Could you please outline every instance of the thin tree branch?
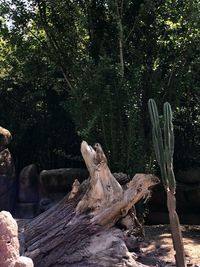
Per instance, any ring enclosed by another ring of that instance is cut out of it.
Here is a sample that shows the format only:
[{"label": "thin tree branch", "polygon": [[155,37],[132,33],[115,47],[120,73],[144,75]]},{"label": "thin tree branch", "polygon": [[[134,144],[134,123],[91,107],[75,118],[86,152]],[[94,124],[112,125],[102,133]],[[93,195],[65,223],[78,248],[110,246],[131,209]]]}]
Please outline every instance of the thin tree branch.
[{"label": "thin tree branch", "polygon": [[[124,75],[124,63],[123,46],[123,34],[122,17],[122,5],[121,7],[121,11],[120,13],[118,2],[118,0],[115,1],[117,16],[117,20],[119,31],[119,53],[121,69],[121,75],[123,79]],[[123,0],[121,4],[123,5]],[[121,12],[121,16],[120,14]]]}]

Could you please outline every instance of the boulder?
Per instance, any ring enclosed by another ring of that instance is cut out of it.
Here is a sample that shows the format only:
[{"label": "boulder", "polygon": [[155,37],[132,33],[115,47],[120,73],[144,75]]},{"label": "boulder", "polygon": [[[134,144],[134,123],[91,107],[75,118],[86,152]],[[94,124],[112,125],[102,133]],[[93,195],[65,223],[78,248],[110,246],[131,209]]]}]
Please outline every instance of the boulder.
[{"label": "boulder", "polygon": [[5,149],[0,152],[0,210],[3,210],[12,211],[14,207],[16,200],[17,184],[17,180],[15,174],[15,169],[12,157],[9,150]]},{"label": "boulder", "polygon": [[5,267],[12,266],[11,264],[13,264],[19,257],[19,250],[18,231],[18,227],[16,222],[13,218],[9,212],[3,211],[1,212],[0,213],[0,234],[1,232],[0,239],[0,250],[1,254],[0,261],[0,265],[1,267]]},{"label": "boulder", "polygon": [[31,164],[23,168],[19,176],[19,202],[23,203],[27,203],[38,202],[38,176],[39,176],[37,168],[35,164]]},{"label": "boulder", "polygon": [[39,179],[40,195],[43,199],[44,198],[58,199],[62,197],[71,190],[74,180],[77,179],[80,183],[86,179],[87,179],[89,175],[87,170],[85,169],[73,168],[59,168],[61,169],[43,170],[40,174]]},{"label": "boulder", "polygon": [[13,160],[10,152],[9,149],[5,149],[0,151],[0,175],[5,175],[10,177],[14,177],[15,175],[15,168]]},{"label": "boulder", "polygon": [[4,149],[9,144],[12,139],[12,136],[10,132],[6,129],[2,127],[0,127],[0,151]]},{"label": "boulder", "polygon": [[[187,224],[188,222],[191,224],[198,224],[199,216],[193,215],[198,213],[200,206],[200,184],[189,184],[177,182],[176,193],[176,200],[177,212],[179,216],[181,223]],[[158,185],[155,189],[149,202],[149,213],[147,217],[147,222],[151,224],[159,224],[168,223],[168,215],[167,217],[168,212],[166,204],[166,193],[162,185]]]},{"label": "boulder", "polygon": [[199,185],[197,186],[196,186],[192,188],[186,192],[185,193],[188,203],[190,203],[190,207],[191,206],[190,208],[197,208],[198,212],[199,211],[200,205],[200,185]]},{"label": "boulder", "polygon": [[18,226],[16,222],[10,213],[6,211],[2,211],[1,213],[0,211],[0,234],[1,232],[0,239],[0,266],[3,267],[33,267],[33,263],[31,259],[26,257],[20,257],[19,250],[20,247],[18,237]]},{"label": "boulder", "polygon": [[176,178],[179,182],[189,184],[200,184],[200,167],[192,167],[186,170],[181,170],[177,171],[176,176]]},{"label": "boulder", "polygon": [[19,258],[16,262],[14,267],[33,267],[34,265],[33,266],[33,262],[30,258],[22,256],[20,257]]},{"label": "boulder", "polygon": [[38,216],[38,209],[39,203],[35,202],[36,203],[30,202],[32,203],[17,203],[15,207],[15,210],[14,215],[16,218],[31,219],[35,217],[37,214]]}]

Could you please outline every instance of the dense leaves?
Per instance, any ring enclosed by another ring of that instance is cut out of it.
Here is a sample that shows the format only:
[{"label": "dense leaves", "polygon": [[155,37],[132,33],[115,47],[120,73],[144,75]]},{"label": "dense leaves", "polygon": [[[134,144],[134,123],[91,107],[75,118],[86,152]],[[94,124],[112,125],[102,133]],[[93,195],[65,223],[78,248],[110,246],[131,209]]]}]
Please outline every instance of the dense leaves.
[{"label": "dense leaves", "polygon": [[135,1],[111,0],[69,1],[35,0],[31,1],[15,0],[1,0],[0,5],[1,19],[0,60],[1,64],[0,79],[0,97],[1,125],[8,128],[14,134],[13,151],[20,168],[31,162],[37,162],[43,168],[80,165],[76,158],[80,139],[84,138],[91,142],[100,142],[104,146],[113,169],[131,172],[149,170],[155,166],[150,144],[150,126],[147,108],[148,99],[153,97],[160,106],[166,101],[170,102],[174,111],[175,137],[175,161],[177,168],[183,168],[186,161],[189,166],[200,163],[198,151],[200,146],[199,135],[200,128],[199,101],[200,96],[199,85],[200,55],[199,51],[200,31],[200,5],[198,0],[175,1],[145,0]]}]

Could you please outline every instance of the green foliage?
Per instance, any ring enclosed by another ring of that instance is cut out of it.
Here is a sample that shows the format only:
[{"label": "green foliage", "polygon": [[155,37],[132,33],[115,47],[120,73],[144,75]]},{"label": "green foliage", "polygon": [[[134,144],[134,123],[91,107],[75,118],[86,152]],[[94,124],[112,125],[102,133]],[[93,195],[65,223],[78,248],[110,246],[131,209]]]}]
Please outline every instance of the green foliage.
[{"label": "green foliage", "polygon": [[176,188],[176,184],[174,175],[173,170],[173,165],[174,143],[174,138],[172,118],[172,112],[170,104],[167,101],[164,105],[163,111],[164,115],[164,139],[163,141],[162,132],[160,126],[159,117],[156,102],[152,99],[150,99],[148,103],[149,110],[152,126],[152,135],[154,147],[155,152],[158,163],[160,167],[163,184],[166,190],[170,190],[169,189],[173,192],[175,192]]},{"label": "green foliage", "polygon": [[[178,1],[143,0],[135,1],[116,1],[112,0],[106,1],[60,1],[42,0],[37,1],[11,0],[3,0],[0,4],[1,27],[0,56],[1,69],[0,74],[0,97],[5,100],[0,104],[1,124],[11,130],[15,135],[13,148],[17,157],[29,151],[30,137],[30,129],[37,129],[35,134],[31,138],[35,151],[29,161],[38,161],[42,166],[55,167],[66,161],[64,155],[78,154],[77,149],[80,138],[86,139],[90,142],[100,142],[108,154],[111,166],[114,171],[125,171],[131,173],[138,171],[150,171],[155,167],[152,158],[152,151],[149,147],[150,129],[147,106],[148,98],[155,98],[158,104],[168,100],[173,105],[175,125],[181,125],[175,128],[177,138],[176,147],[176,152],[174,156],[176,166],[182,167],[181,162],[199,163],[199,145],[198,132],[200,127],[199,114],[199,86],[198,82],[200,57],[199,48],[200,34],[199,1],[194,0]],[[20,158],[21,165],[25,164],[26,155],[24,159]],[[67,139],[63,142],[54,140],[64,140],[64,133]],[[52,151],[63,151],[63,153],[56,153]],[[183,153],[183,146],[187,153]],[[13,106],[11,110],[7,105]]]}]

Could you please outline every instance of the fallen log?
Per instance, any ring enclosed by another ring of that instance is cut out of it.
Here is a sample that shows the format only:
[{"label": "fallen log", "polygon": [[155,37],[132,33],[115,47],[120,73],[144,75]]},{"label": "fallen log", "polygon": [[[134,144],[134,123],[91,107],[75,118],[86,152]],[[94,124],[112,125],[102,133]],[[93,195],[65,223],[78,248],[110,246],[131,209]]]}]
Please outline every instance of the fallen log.
[{"label": "fallen log", "polygon": [[100,145],[95,144],[95,150],[84,141],[81,143],[81,152],[84,159],[90,175],[89,182],[85,181],[81,185],[76,179],[71,191],[67,196],[54,206],[31,221],[24,229],[24,247],[25,255],[32,258],[36,267],[58,267],[62,266],[69,267],[89,267],[140,266],[145,266],[136,261],[136,254],[130,253],[128,249],[135,246],[136,239],[127,232],[117,228],[116,223],[130,215],[129,213],[135,203],[149,195],[149,188],[155,185],[159,182],[158,178],[149,174],[136,174],[131,181],[122,187],[112,175],[108,166],[106,157]]}]

